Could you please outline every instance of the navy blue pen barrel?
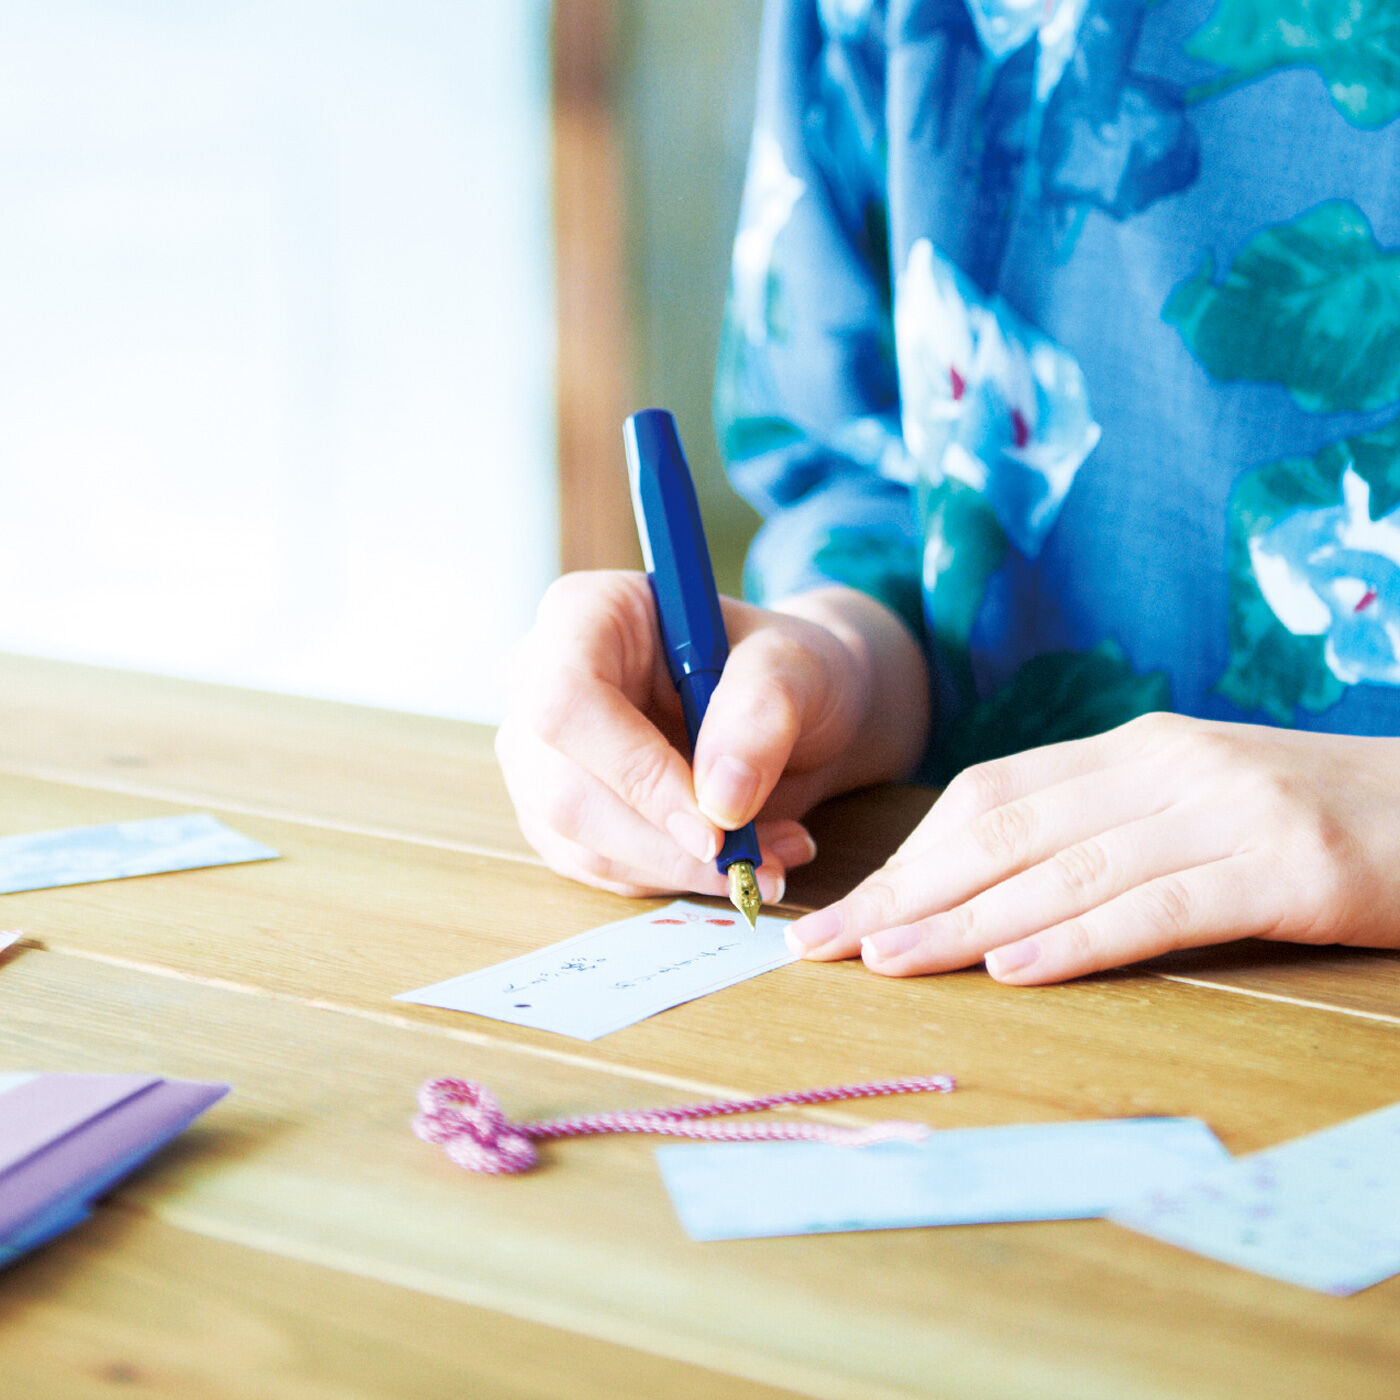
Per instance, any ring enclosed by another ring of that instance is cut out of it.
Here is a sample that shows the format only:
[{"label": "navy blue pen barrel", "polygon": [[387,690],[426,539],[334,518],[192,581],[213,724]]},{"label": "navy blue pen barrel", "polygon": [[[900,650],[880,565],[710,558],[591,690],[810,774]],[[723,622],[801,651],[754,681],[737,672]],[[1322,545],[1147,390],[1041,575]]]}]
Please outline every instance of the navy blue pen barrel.
[{"label": "navy blue pen barrel", "polygon": [[691,672],[680,677],[676,684],[683,711],[687,733],[690,740],[692,756],[697,742],[700,728],[711,698],[720,678],[719,671],[704,670]]},{"label": "navy blue pen barrel", "polygon": [[688,674],[722,670],[728,655],[728,644],[698,503],[672,415],[664,410],[649,409],[630,416],[624,430],[640,536],[655,597],[671,680],[678,688]]},{"label": "navy blue pen barrel", "polygon": [[[628,417],[623,429],[639,535],[656,604],[659,627],[669,673],[679,695],[693,754],[702,722],[728,656],[728,643],[696,496],[673,416],[662,409],[646,409]],[[727,835],[716,864],[722,872],[738,859],[760,864],[758,845],[752,824]]]}]

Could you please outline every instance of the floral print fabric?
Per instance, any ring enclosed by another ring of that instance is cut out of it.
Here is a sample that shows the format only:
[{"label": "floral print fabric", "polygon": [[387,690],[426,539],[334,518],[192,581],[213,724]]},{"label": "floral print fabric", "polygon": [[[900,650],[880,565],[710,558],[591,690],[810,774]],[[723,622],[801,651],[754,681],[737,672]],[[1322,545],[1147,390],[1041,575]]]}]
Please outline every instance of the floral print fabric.
[{"label": "floral print fabric", "polygon": [[1400,0],[771,0],[765,16],[758,109],[717,386],[717,424],[734,483],[766,516],[748,563],[747,591],[761,601],[832,580],[864,589],[896,609],[926,646],[939,708],[928,777],[1024,746],[1094,733],[1150,709],[1357,733],[1400,731]]}]

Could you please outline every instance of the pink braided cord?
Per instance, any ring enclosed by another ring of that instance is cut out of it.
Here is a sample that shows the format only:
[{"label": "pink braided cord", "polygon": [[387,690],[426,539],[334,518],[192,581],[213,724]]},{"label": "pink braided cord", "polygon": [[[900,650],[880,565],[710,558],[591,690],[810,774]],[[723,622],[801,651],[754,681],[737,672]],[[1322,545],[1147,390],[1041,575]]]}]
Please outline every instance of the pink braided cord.
[{"label": "pink braided cord", "polygon": [[442,1144],[450,1159],[468,1170],[499,1175],[529,1170],[537,1162],[536,1141],[611,1133],[646,1133],[715,1141],[813,1141],[846,1146],[861,1146],[884,1140],[919,1141],[928,1134],[926,1125],[894,1120],[853,1129],[800,1121],[722,1124],[703,1121],[717,1117],[755,1112],[775,1107],[919,1092],[951,1093],[956,1081],[942,1075],[912,1077],[671,1108],[614,1112],[511,1124],[490,1092],[475,1082],[453,1078],[437,1078],[424,1083],[417,1096],[421,1113],[412,1121],[413,1132],[425,1141]]}]

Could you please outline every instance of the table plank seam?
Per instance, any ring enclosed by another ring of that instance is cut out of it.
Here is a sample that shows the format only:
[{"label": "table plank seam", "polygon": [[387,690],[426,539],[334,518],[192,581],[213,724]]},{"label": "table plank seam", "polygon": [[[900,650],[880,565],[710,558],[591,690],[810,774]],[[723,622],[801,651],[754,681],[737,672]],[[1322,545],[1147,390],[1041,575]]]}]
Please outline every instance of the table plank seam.
[{"label": "table plank seam", "polygon": [[[18,765],[0,762],[0,773],[70,787],[91,789],[174,804],[194,804],[222,814],[234,814],[365,838],[544,868],[544,862],[534,853],[422,835],[243,802],[209,793],[140,785],[104,776],[96,777],[49,765]],[[1144,970],[1149,977],[1231,994],[1251,996],[1297,1006],[1399,1025],[1400,1016],[1348,1007],[1179,974]],[[784,914],[801,915],[808,907],[783,902],[771,907]],[[673,1082],[687,1091],[698,1086],[678,1080]],[[154,971],[140,963],[117,963]],[[251,990],[239,984],[229,984],[239,990]]]},{"label": "table plank seam", "polygon": [[1182,974],[1157,972],[1147,974],[1162,980],[1314,1010],[1329,1012],[1400,1027],[1400,1016],[1358,1008],[1341,1006],[1285,994],[1228,984]]},{"label": "table plank seam", "polygon": [[248,803],[202,791],[145,786],[42,765],[16,766],[12,764],[0,764],[0,774],[182,805],[194,804],[220,812],[322,829],[348,835],[401,842],[412,845],[538,866],[545,864],[533,853],[416,834],[399,830],[341,821],[335,818]]},{"label": "table plank seam", "polygon": [[[333,818],[246,803],[209,793],[148,787],[104,778],[94,779],[43,765],[20,768],[0,763],[0,774],[81,789],[85,788],[178,805],[193,804],[216,813],[238,815],[329,831],[340,834],[399,843],[546,869],[545,862],[535,853],[415,834],[410,832],[341,821]],[[809,912],[808,906],[781,901],[764,907],[795,916]],[[688,897],[724,902],[721,896],[693,895]]]},{"label": "table plank seam", "polygon": [[[391,1028],[421,1033],[483,1049],[516,1053],[524,1056],[696,1096],[719,1098],[747,1097],[755,1091],[752,1086],[724,1085],[618,1063],[562,1049],[509,1039],[453,1026],[433,1024],[410,1017],[240,983],[231,979],[188,973],[117,955],[55,946],[49,942],[27,937],[5,953],[11,957],[20,949],[95,962],[149,975],[351,1017]],[[867,1119],[825,1106],[797,1110],[804,1115],[855,1126],[866,1124]]]}]

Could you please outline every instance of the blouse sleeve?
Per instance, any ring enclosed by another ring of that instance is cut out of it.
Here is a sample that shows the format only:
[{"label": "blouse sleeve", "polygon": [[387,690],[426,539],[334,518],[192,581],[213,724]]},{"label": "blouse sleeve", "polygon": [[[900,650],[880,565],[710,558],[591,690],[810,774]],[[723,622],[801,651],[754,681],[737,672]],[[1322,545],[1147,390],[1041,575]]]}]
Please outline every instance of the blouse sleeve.
[{"label": "blouse sleeve", "polygon": [[734,487],[765,517],[746,564],[745,592],[764,604],[828,583],[848,584],[894,609],[924,644],[920,535],[902,435],[895,359],[883,163],[884,55],[871,40],[820,13],[825,0],[770,0],[764,19],[755,125],[737,234],[716,385],[715,412],[719,440]]}]

